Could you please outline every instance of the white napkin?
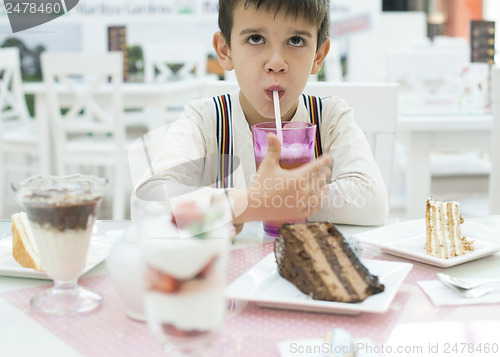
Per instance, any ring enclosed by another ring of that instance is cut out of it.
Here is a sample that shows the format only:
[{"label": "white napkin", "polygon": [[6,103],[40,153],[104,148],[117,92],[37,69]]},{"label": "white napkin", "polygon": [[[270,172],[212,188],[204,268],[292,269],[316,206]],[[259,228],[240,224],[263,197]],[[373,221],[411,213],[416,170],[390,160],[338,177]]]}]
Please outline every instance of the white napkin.
[{"label": "white napkin", "polygon": [[[282,341],[278,343],[278,350],[281,357],[320,357],[341,356],[338,354],[331,354],[332,346],[323,339],[302,339],[298,340],[294,340]],[[372,346],[375,344],[369,339],[364,338],[360,339],[355,339],[354,342],[355,349],[361,346]],[[378,357],[378,354],[371,352],[371,353],[358,349],[357,351],[356,357]]]},{"label": "white napkin", "polygon": [[500,303],[500,291],[495,291],[478,298],[471,298],[463,297],[445,286],[437,280],[429,280],[425,281],[419,281],[418,283],[421,288],[429,297],[435,306],[453,306],[468,305],[485,304]]}]

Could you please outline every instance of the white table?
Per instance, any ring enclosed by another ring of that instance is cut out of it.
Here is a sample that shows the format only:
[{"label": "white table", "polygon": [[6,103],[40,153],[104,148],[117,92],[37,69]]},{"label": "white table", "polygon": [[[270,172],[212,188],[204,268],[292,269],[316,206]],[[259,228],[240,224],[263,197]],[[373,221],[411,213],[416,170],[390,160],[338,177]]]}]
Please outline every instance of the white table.
[{"label": "white table", "polygon": [[[62,339],[21,311],[15,308],[8,302],[0,297],[0,356],[28,356],[49,357],[61,356],[72,357],[83,356]],[[246,223],[243,230],[237,237],[232,245],[232,249],[248,247],[268,243],[273,240],[264,236],[261,222]],[[44,280],[0,276],[0,293],[45,285],[49,282]],[[108,232],[127,228],[131,221],[96,221],[96,229],[94,234],[103,235]],[[104,261],[88,272],[82,278],[107,274],[106,262]],[[353,234],[373,228],[358,226],[343,226],[342,231],[346,234]],[[11,221],[0,221],[0,239],[6,231],[11,231]]]},{"label": "white table", "polygon": [[491,114],[443,113],[438,114],[400,114],[398,120],[398,133],[407,150],[406,189],[406,216],[413,218],[423,217],[425,213],[425,201],[431,194],[431,172],[429,163],[431,151],[444,149],[455,150],[490,150],[490,139],[493,120]]},{"label": "white table", "polygon": [[[166,118],[164,112],[166,108],[174,106],[183,105],[187,100],[201,97],[206,79],[190,79],[169,82],[165,83],[128,83],[126,82],[121,85],[121,92],[123,96],[124,109],[141,109],[148,108],[152,111],[150,122],[147,123],[150,130],[165,124],[162,118]],[[34,95],[35,103],[35,116],[43,122],[47,123],[48,107],[46,91],[46,85],[42,82],[28,82],[23,85],[25,94],[30,94]],[[103,85],[96,92],[96,101],[101,102],[109,102],[112,90],[111,86]],[[56,90],[59,91],[59,99],[63,105],[65,101],[74,101],[74,96],[72,96],[67,87],[62,85],[56,85]]]},{"label": "white table", "polygon": [[[349,317],[301,312],[255,308],[252,304],[241,306],[238,311],[232,311],[227,323],[239,318],[258,315],[263,328],[248,328],[244,324],[227,334],[219,343],[221,351],[216,354],[212,352],[206,356],[247,356],[252,355],[246,350],[251,342],[260,355],[278,356],[275,337],[264,335],[265,325],[283,316],[285,321],[292,324],[283,332],[278,327],[271,333],[279,337],[278,340],[305,338],[323,338],[327,331],[339,326],[348,330],[355,338],[380,336],[385,345],[413,346],[418,344],[424,348],[422,355],[426,355],[429,342],[441,328],[445,328],[439,332],[441,353],[445,342],[457,343],[474,342],[498,343],[496,332],[499,326],[500,312],[498,304],[488,305],[456,306],[435,307],[412,279],[407,278],[400,288],[397,296],[389,311],[382,315],[364,314]],[[80,356],[84,355],[71,342],[71,336],[58,334],[36,320],[29,310],[25,313],[0,296],[0,356]],[[144,339],[138,339],[137,329],[146,330],[144,326],[126,319],[124,314],[115,318],[127,326],[123,333],[113,333],[108,325],[96,328],[99,334],[108,333],[105,342],[111,346],[117,346],[114,355],[128,355],[122,346],[129,343],[156,347],[153,340],[147,333]],[[491,257],[446,269],[446,273],[466,277],[478,277],[486,271],[491,273],[500,271],[500,254]],[[261,225],[256,222],[247,225],[241,235],[236,238],[236,248],[267,243],[261,236],[262,230]],[[0,293],[9,293],[15,290],[46,284],[48,282],[34,279],[13,278],[0,276]],[[125,228],[129,222],[98,221],[99,233]],[[466,220],[484,224],[496,229],[500,228],[500,216],[466,218]],[[434,277],[434,273],[442,269],[415,262],[413,270],[418,270],[425,276]],[[368,230],[374,227],[338,226],[346,236]],[[309,327],[319,323],[319,319],[328,321],[324,330],[313,336],[309,333]],[[408,261],[403,258],[387,255],[375,250],[368,250],[369,255],[375,255],[382,259],[397,261]],[[86,275],[86,277],[106,274],[105,263],[102,263]],[[72,330],[73,326],[67,318],[53,317],[56,321]],[[4,231],[10,229],[10,221],[0,221],[0,238]],[[75,318],[75,330],[79,324],[85,324],[88,317]],[[447,332],[450,327],[455,331],[467,333],[466,337]],[[110,307],[103,305],[102,316]],[[88,340],[86,344],[92,344],[98,341]],[[489,353],[484,356],[492,356],[497,354]],[[390,223],[399,221],[393,218]]]}]

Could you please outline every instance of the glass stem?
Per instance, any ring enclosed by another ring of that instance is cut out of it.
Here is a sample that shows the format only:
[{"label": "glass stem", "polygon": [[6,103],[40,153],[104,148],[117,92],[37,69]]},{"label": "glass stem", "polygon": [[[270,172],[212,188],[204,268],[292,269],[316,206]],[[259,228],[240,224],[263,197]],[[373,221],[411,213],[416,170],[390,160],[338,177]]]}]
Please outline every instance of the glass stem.
[{"label": "glass stem", "polygon": [[67,281],[55,281],[54,284],[54,290],[57,291],[65,291],[76,290],[77,288],[77,279],[73,279],[75,280]]}]

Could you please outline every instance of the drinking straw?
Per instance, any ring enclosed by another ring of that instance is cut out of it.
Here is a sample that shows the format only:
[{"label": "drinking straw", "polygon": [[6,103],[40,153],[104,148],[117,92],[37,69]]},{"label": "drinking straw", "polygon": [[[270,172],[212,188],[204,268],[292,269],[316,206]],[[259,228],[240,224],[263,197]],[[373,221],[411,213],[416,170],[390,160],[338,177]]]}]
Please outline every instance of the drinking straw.
[{"label": "drinking straw", "polygon": [[283,136],[281,126],[281,118],[279,100],[279,96],[278,91],[273,91],[274,108],[275,112],[275,118],[277,134],[279,140],[282,145],[283,143]]}]

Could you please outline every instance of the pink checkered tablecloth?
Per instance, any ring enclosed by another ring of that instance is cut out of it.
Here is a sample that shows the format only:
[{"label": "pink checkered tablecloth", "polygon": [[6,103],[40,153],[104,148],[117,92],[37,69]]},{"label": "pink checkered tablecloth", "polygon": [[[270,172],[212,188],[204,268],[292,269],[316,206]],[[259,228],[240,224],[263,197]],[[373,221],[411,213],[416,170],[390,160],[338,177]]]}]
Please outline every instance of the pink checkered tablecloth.
[{"label": "pink checkered tablecloth", "polygon": [[[405,305],[413,293],[401,288],[387,313],[383,314],[371,314],[367,313],[357,316],[347,316],[280,310],[261,308],[251,303],[242,307],[237,304],[235,310],[229,311],[223,330],[215,343],[205,352],[203,356],[278,356],[277,343],[284,340],[308,338],[321,338],[334,328],[344,328],[355,337],[368,337],[378,344],[383,342],[389,337],[385,335],[398,320],[402,311],[401,305]],[[49,316],[35,312],[29,307],[29,299],[37,292],[48,287],[42,286],[3,293],[2,297],[63,340],[85,356],[162,356],[161,346],[150,336],[146,324],[130,320],[126,317],[124,304],[114,289],[108,274],[79,280],[81,285],[100,292],[104,297],[103,306],[95,312],[74,317]],[[273,243],[258,246],[233,250],[230,256],[229,282],[231,282],[272,251]],[[427,270],[414,268],[405,280],[413,284],[418,280],[432,279],[433,273]]]}]

